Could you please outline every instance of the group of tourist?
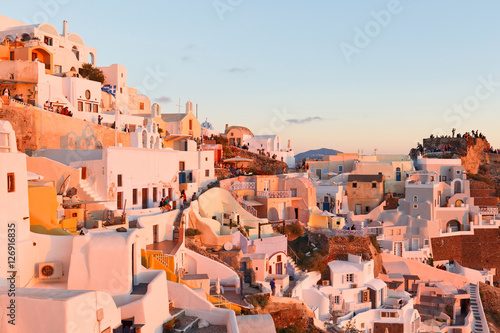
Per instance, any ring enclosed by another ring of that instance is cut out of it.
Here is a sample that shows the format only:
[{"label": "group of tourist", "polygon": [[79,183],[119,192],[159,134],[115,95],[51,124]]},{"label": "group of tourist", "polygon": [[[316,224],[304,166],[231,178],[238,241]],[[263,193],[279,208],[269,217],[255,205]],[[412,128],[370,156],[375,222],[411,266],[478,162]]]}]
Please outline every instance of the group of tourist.
[{"label": "group of tourist", "polygon": [[437,265],[436,268],[439,269],[447,271],[445,270],[447,270],[446,266],[441,264],[442,265]]},{"label": "group of tourist", "polygon": [[54,106],[52,102],[46,101],[44,105],[44,110],[50,111],[51,112],[55,112],[59,114],[64,115],[71,117],[73,116],[73,114],[69,109],[68,107],[56,106]]},{"label": "group of tourist", "polygon": [[301,171],[306,172],[308,169],[309,171],[309,164],[304,160],[303,159],[302,164],[298,163],[296,163],[296,169],[297,171]]},{"label": "group of tourist", "polygon": [[162,212],[169,211],[173,210],[172,209],[172,207],[170,204],[171,201],[170,196],[166,196],[160,200],[159,207],[161,208]]}]

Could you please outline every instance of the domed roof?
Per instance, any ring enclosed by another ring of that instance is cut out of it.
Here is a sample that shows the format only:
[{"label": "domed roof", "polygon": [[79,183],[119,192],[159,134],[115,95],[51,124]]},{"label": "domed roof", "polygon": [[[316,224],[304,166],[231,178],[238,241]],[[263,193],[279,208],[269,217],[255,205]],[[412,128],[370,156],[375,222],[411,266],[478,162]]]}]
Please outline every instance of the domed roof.
[{"label": "domed roof", "polygon": [[214,125],[213,127],[212,123],[208,122],[208,119],[206,119],[201,125],[202,128],[205,128],[210,130],[214,130]]}]

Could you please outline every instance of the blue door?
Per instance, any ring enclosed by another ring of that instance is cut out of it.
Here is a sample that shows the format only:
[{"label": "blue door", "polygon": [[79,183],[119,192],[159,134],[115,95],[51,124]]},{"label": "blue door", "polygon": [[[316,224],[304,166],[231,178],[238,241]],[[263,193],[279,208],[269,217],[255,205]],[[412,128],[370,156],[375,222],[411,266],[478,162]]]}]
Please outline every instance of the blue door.
[{"label": "blue door", "polygon": [[179,173],[179,184],[183,184],[186,183],[186,174],[184,172],[180,172],[182,173]]},{"label": "blue door", "polygon": [[323,210],[325,210],[329,212],[330,210],[330,206],[328,202],[324,202],[323,205]]}]

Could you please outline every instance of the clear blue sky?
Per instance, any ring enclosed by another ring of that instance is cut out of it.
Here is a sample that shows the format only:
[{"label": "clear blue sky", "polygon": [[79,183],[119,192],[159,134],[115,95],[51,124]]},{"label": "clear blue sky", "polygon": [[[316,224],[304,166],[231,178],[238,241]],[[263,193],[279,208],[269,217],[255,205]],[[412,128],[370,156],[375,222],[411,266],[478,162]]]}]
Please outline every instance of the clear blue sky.
[{"label": "clear blue sky", "polygon": [[[141,86],[149,68],[169,73],[157,87],[144,92],[153,100],[173,100],[161,103],[163,112],[177,112],[176,104],[180,97],[184,105],[188,98],[199,105],[201,119],[209,118],[220,131],[227,124],[248,126],[254,133],[274,133],[291,140],[296,152],[325,147],[351,152],[361,149],[366,153],[405,153],[425,136],[440,129],[448,135],[455,126],[458,132],[475,129],[482,131],[494,146],[500,148],[500,131],[496,130],[500,119],[500,85],[484,85],[479,78],[500,82],[500,1],[485,2],[453,0],[433,1],[401,0],[397,6],[394,1],[284,0],[279,1],[249,0],[169,1],[110,1],[38,0],[32,1],[9,2],[2,4],[2,14],[19,20],[31,22],[45,16],[61,32],[63,19],[69,20],[69,31],[80,34],[87,45],[97,48],[97,60],[99,67],[119,63],[128,67],[128,86]],[[379,14],[386,20],[377,22],[373,14],[382,10],[391,16]],[[346,48],[351,51],[357,48],[348,62],[344,54]],[[359,37],[359,31],[369,32],[368,41]],[[43,3],[53,4],[46,10]],[[465,103],[465,108],[452,108]],[[285,116],[276,116],[277,110]]]}]

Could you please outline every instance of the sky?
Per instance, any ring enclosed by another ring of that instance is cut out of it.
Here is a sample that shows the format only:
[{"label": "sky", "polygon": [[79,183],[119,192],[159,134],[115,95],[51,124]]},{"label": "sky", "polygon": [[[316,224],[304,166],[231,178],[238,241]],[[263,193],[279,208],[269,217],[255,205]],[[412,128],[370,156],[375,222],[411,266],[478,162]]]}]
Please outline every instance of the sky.
[{"label": "sky", "polygon": [[69,20],[69,31],[79,34],[86,44],[97,49],[97,66],[119,63],[127,67],[128,85],[137,88],[154,102],[161,103],[163,113],[177,112],[179,98],[183,106],[189,100],[198,105],[200,121],[207,119],[223,132],[225,124],[246,126],[256,134],[278,134],[285,145],[289,139],[296,153],[325,147],[347,152],[406,153],[429,134],[450,135],[453,127],[460,133],[476,129],[483,133],[494,147],[500,148],[500,131],[496,130],[500,119],[500,1],[427,0],[353,1],[327,0],[215,0],[107,1],[47,0],[25,1],[3,3],[0,14],[28,23],[50,22],[62,33],[62,20]]}]

